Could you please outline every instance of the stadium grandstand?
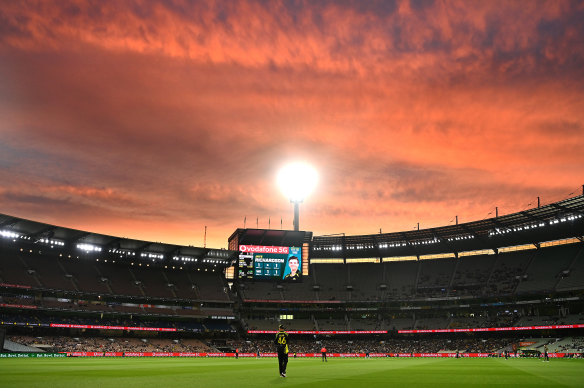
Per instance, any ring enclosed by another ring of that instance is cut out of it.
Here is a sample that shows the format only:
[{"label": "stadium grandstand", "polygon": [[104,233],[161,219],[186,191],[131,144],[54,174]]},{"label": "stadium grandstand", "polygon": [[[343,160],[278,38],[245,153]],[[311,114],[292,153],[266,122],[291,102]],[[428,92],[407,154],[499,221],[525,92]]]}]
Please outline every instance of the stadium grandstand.
[{"label": "stadium grandstand", "polygon": [[[544,347],[561,354],[580,355],[584,350],[584,194],[561,201],[512,214],[472,222],[420,230],[357,236],[313,236],[312,232],[279,230],[237,229],[228,239],[230,249],[215,249],[141,241],[64,228],[0,214],[0,322],[5,333],[4,352],[99,352],[115,354],[148,353],[229,354],[236,350],[252,354],[272,353],[271,335],[281,323],[295,336],[293,353],[317,353],[323,345],[333,353],[377,354],[462,353],[540,352]],[[281,248],[301,258],[298,281],[288,281],[272,264],[278,262],[278,256],[268,256]],[[249,267],[262,261],[264,268]],[[264,275],[274,270],[278,277]]]}]

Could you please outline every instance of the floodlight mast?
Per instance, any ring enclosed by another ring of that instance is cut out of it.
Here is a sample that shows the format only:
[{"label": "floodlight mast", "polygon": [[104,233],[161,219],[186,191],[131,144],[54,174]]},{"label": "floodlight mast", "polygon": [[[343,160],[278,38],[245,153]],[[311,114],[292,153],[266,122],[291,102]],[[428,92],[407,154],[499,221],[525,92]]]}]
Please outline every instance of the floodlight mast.
[{"label": "floodlight mast", "polygon": [[294,206],[294,231],[299,231],[299,206],[312,191],[316,185],[318,178],[316,171],[311,167],[303,163],[296,163],[283,167],[278,174],[278,183],[282,191]]},{"label": "floodlight mast", "polygon": [[294,231],[299,231],[299,205],[301,201],[290,201],[294,203],[294,222],[293,220]]}]

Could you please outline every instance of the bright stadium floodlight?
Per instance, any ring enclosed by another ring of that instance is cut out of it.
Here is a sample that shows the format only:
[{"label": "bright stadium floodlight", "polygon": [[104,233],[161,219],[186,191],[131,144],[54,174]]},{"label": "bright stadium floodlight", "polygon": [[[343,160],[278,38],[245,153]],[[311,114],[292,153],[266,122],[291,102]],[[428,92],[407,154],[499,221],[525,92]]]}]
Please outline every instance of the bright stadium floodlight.
[{"label": "bright stadium floodlight", "polygon": [[307,164],[297,162],[286,166],[281,169],[278,174],[277,181],[280,188],[285,195],[294,205],[294,230],[299,231],[299,204],[303,202],[306,197],[313,191],[316,186],[318,179],[318,175],[315,169]]}]

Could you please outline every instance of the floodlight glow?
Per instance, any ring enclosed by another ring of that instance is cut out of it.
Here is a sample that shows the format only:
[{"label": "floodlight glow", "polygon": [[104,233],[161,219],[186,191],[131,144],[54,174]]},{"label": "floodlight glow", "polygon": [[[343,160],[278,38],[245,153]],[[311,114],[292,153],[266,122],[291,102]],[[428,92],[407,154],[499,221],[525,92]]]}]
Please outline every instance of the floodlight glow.
[{"label": "floodlight glow", "polygon": [[1,230],[0,232],[0,236],[7,238],[16,238],[20,237],[20,234],[11,231],[5,230]]},{"label": "floodlight glow", "polygon": [[102,251],[102,248],[91,244],[77,244],[77,248],[83,250],[87,252],[98,252]]},{"label": "floodlight glow", "polygon": [[278,185],[284,194],[291,202],[300,203],[314,190],[318,181],[318,175],[315,169],[304,163],[293,163],[282,168],[279,172],[277,178]]}]

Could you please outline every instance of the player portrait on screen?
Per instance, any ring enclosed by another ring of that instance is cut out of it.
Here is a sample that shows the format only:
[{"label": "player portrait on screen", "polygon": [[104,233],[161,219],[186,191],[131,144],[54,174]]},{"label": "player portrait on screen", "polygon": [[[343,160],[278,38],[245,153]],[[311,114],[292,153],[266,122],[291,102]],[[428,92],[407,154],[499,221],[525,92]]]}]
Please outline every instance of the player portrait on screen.
[{"label": "player portrait on screen", "polygon": [[290,256],[288,259],[287,267],[285,273],[284,280],[292,281],[296,281],[300,280],[301,273],[299,269],[300,265],[300,261],[298,257],[296,256]]}]

